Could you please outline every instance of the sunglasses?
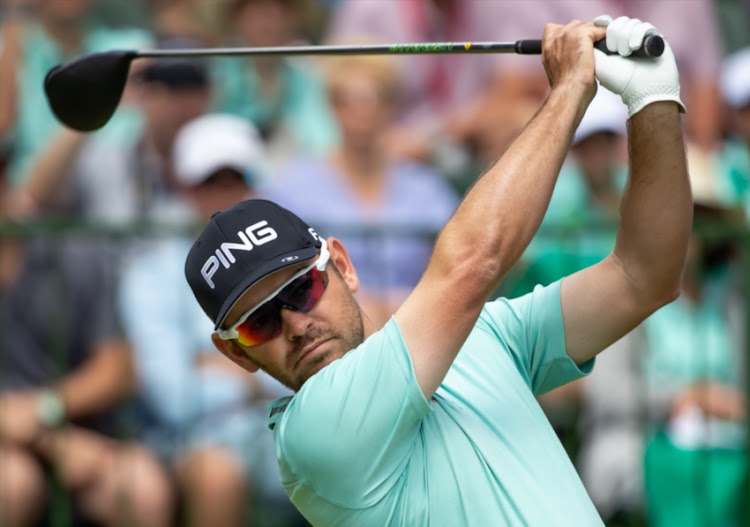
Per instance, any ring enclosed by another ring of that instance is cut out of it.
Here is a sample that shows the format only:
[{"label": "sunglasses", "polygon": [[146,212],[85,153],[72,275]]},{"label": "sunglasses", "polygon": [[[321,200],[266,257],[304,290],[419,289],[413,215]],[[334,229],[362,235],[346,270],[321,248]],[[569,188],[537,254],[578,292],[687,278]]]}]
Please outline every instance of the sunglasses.
[{"label": "sunglasses", "polygon": [[315,306],[322,296],[328,284],[328,276],[325,270],[330,255],[323,239],[320,256],[310,265],[295,273],[292,277],[254,307],[248,311],[230,328],[217,330],[218,336],[223,340],[236,339],[241,344],[247,347],[255,346],[265,342],[281,334],[282,326],[281,309],[285,308],[304,313],[308,312]]}]

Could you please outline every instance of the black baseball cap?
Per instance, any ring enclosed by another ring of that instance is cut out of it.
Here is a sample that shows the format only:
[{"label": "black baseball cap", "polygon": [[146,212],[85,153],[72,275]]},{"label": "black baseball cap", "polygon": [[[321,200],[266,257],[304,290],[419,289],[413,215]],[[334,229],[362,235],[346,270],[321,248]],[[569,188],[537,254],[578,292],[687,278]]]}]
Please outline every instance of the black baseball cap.
[{"label": "black baseball cap", "polygon": [[193,244],[185,262],[185,275],[194,295],[204,311],[214,323],[214,328],[219,329],[229,311],[246,290],[262,278],[283,268],[314,258],[322,244],[316,232],[306,223],[290,211],[270,201],[258,199],[251,199],[240,203],[224,211],[214,214],[209,223]]}]

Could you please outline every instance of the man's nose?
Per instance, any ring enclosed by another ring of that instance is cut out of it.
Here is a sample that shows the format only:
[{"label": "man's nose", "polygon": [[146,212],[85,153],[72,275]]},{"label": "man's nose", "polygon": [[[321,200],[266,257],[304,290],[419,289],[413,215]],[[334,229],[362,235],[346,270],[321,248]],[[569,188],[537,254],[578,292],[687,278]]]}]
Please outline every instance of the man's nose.
[{"label": "man's nose", "polygon": [[280,315],[282,322],[282,331],[287,339],[292,340],[304,336],[308,328],[312,323],[312,319],[307,314],[295,309],[288,307],[282,307],[280,310]]}]

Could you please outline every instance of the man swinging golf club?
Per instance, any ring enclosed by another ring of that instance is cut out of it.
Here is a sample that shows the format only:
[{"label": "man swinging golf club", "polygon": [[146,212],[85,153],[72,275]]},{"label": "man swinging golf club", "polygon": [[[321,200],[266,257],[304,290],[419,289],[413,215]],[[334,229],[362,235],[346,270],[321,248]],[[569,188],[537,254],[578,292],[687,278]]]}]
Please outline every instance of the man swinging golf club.
[{"label": "man swinging golf club", "polygon": [[[683,111],[675,59],[668,45],[659,59],[626,58],[654,27],[637,19],[600,17],[593,23],[573,22],[544,28],[542,60],[552,89],[537,113],[507,151],[473,186],[437,239],[432,259],[420,283],[384,328],[376,331],[353,297],[359,282],[343,245],[335,238],[323,240],[296,215],[268,201],[247,201],[216,215],[194,244],[186,262],[186,276],[201,306],[215,324],[214,343],[226,356],[248,371],[264,370],[297,391],[294,396],[277,401],[268,409],[284,486],[295,507],[315,526],[589,526],[602,524],[569,459],[534,397],[590,372],[596,355],[678,294],[691,223],[691,199],[679,113]],[[575,130],[597,88],[597,81],[621,96],[629,111],[630,173],[615,250],[602,262],[522,297],[487,302],[500,280],[522,253],[539,226]],[[594,51],[593,42],[604,38],[613,56]]]}]

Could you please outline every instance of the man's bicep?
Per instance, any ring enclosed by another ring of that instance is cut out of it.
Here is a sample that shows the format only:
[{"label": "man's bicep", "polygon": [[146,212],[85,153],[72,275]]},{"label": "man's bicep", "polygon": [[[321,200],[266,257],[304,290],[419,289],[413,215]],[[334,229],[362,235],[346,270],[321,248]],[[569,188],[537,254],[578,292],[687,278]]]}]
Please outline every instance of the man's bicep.
[{"label": "man's bicep", "polygon": [[395,317],[409,351],[417,380],[425,397],[429,399],[442,382],[456,356],[475,324],[486,299],[471,291],[472,280],[461,280],[456,276],[452,276],[448,279],[431,279],[429,271],[396,313]]},{"label": "man's bicep", "polygon": [[628,333],[650,314],[651,310],[648,304],[641,300],[643,297],[616,258],[612,254],[601,262],[564,278],[561,284],[561,302],[567,354],[579,365],[584,363]]}]

